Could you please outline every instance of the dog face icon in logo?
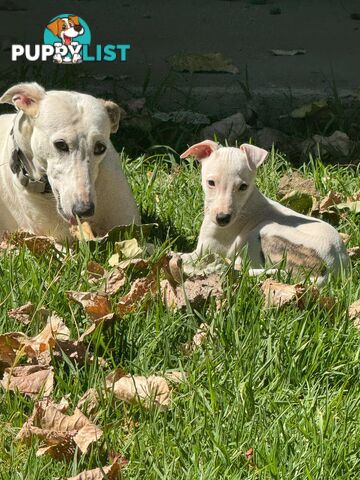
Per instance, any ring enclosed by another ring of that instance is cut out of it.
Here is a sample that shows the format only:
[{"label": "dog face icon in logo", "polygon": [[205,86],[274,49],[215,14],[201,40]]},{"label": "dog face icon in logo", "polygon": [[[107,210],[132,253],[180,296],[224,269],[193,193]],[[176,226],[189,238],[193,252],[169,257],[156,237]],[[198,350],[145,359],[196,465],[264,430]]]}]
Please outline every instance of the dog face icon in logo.
[{"label": "dog face icon in logo", "polygon": [[54,45],[55,49],[55,54],[53,58],[55,63],[82,63],[82,58],[81,54],[82,44],[90,44],[90,32],[86,23],[76,15],[64,14],[53,19],[47,26],[44,33],[44,43]]}]

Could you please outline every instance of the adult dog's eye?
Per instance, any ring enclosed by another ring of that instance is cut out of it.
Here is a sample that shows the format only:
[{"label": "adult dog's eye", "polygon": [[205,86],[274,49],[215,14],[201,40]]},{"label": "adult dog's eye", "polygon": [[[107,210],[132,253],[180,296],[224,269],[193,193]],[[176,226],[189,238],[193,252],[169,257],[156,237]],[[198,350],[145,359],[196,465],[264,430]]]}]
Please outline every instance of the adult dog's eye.
[{"label": "adult dog's eye", "polygon": [[59,140],[54,142],[54,145],[56,149],[63,152],[67,152],[69,151],[69,147],[67,143],[63,140]]},{"label": "adult dog's eye", "polygon": [[106,149],[106,145],[100,142],[96,142],[95,146],[94,147],[94,154],[96,155],[100,155],[104,153]]},{"label": "adult dog's eye", "polygon": [[215,186],[215,181],[213,180],[208,180],[208,186],[213,187]]},{"label": "adult dog's eye", "polygon": [[245,191],[248,187],[249,186],[245,183],[244,183],[240,185],[239,190],[241,191]]}]

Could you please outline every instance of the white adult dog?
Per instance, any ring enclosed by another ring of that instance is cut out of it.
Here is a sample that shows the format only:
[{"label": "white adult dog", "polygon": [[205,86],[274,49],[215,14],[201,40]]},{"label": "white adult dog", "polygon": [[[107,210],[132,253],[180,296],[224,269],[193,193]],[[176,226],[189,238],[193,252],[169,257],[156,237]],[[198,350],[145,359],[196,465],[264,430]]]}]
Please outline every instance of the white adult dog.
[{"label": "white adult dog", "polygon": [[202,184],[205,195],[205,213],[196,251],[191,254],[192,258],[200,256],[207,252],[216,252],[226,257],[235,258],[235,263],[241,263],[241,252],[246,248],[252,269],[260,269],[255,273],[260,273],[266,264],[280,265],[286,256],[287,269],[296,273],[310,272],[320,285],[325,281],[330,270],[336,273],[348,266],[349,260],[345,247],[339,234],[332,226],[320,220],[300,214],[280,204],[265,197],[257,188],[255,184],[256,170],[266,159],[268,152],[253,145],[243,144],[240,148],[222,147],[209,139],[192,146],[182,154],[181,159],[193,155],[202,163]]},{"label": "white adult dog", "polygon": [[0,235],[7,231],[22,229],[40,235],[50,235],[60,241],[69,238],[69,224],[75,224],[78,218],[88,218],[94,232],[98,235],[104,234],[118,224],[139,223],[140,219],[136,204],[119,162],[119,157],[110,140],[110,134],[117,131],[120,118],[120,107],[113,102],[97,99],[89,95],[66,91],[46,91],[36,83],[22,83],[7,90],[0,99],[0,103],[9,103],[15,106],[19,113],[0,115]]}]

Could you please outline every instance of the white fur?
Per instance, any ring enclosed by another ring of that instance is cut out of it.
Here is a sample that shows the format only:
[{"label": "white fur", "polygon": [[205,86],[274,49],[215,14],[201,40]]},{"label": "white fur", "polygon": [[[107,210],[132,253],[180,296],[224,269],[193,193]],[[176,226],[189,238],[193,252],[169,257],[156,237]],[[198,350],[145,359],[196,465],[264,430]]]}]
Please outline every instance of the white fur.
[{"label": "white fur", "polygon": [[[207,252],[215,252],[229,258],[234,257],[237,264],[241,263],[241,253],[246,246],[252,269],[260,269],[265,266],[261,240],[273,236],[280,237],[293,245],[313,250],[315,257],[322,259],[327,268],[326,274],[317,277],[318,283],[323,283],[329,270],[336,273],[348,266],[349,260],[345,247],[339,234],[332,226],[320,220],[300,214],[280,204],[265,197],[255,186],[256,168],[265,160],[267,152],[259,148],[245,144],[239,148],[221,147],[210,141],[206,141],[189,148],[181,158],[193,154],[201,161],[202,173],[202,184],[205,195],[205,213],[196,250],[191,256],[192,258],[200,256]],[[221,226],[217,223],[216,216],[220,213],[231,214],[231,219],[227,225]],[[248,185],[246,190],[239,190],[240,185],[244,183]],[[209,181],[215,183],[215,186],[209,185]]]},{"label": "white fur", "polygon": [[[91,201],[95,202],[95,215],[87,220],[98,235],[104,234],[114,226],[121,224],[138,223],[140,219],[134,199],[120,165],[119,157],[110,140],[110,133],[118,128],[108,113],[119,108],[114,104],[78,92],[56,91],[45,92],[39,85],[33,83],[14,86],[5,93],[0,101],[14,104],[20,112],[16,115],[8,114],[0,116],[0,233],[22,229],[41,235],[52,235],[58,240],[69,238],[69,221],[74,221],[72,207],[79,200],[84,202]],[[46,173],[54,194],[32,193],[22,186],[11,170],[9,164],[13,143],[10,132],[15,124],[15,140],[32,164],[32,176],[37,179]],[[60,139],[65,140],[71,150],[67,153],[59,152],[53,142]],[[103,155],[94,155],[94,144],[98,141],[103,142],[107,148]]]}]

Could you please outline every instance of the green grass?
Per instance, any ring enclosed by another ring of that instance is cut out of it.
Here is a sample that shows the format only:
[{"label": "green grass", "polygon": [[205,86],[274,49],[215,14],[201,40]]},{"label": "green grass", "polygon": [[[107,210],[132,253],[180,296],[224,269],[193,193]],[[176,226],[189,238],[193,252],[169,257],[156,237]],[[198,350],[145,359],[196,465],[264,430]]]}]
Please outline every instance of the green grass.
[{"label": "green grass", "polygon": [[[331,316],[315,304],[302,311],[295,307],[265,310],[257,279],[244,275],[240,281],[229,278],[225,290],[227,302],[220,312],[213,305],[204,311],[168,312],[158,298],[153,298],[148,309],[127,316],[110,329],[94,335],[88,349],[107,360],[109,367],[85,366],[79,368],[64,360],[55,364],[55,387],[53,398],[58,400],[69,393],[72,409],[87,389],[93,387],[101,391],[105,376],[115,367],[122,367],[134,374],[154,374],[176,369],[188,372],[188,381],[175,389],[170,411],[149,410],[102,398],[96,423],[104,429],[104,437],[90,449],[90,454],[67,463],[36,456],[37,440],[29,446],[16,443],[14,437],[33,409],[34,401],[19,394],[0,392],[0,479],[44,480],[74,475],[85,469],[106,465],[110,451],[120,451],[131,461],[123,474],[123,479],[319,479],[356,479],[359,474],[359,331],[353,328],[347,317],[346,307],[360,297],[360,275],[358,262],[349,278],[331,282],[323,291],[336,297],[336,310]],[[91,254],[85,245],[76,254],[61,261],[47,255],[39,259],[24,250],[14,254],[0,255],[0,333],[19,330],[31,335],[37,334],[42,326],[35,319],[27,327],[7,317],[7,311],[30,300],[38,306],[45,306],[62,315],[74,338],[91,323],[80,307],[67,301],[64,291],[94,289],[81,273],[91,257],[105,264],[112,251]],[[160,226],[151,238],[158,253],[165,248],[189,252],[195,245],[202,217],[202,198],[198,164],[189,162],[178,165],[170,154],[151,158],[123,159],[134,192],[141,207],[144,221],[156,221]],[[327,166],[315,161],[302,169],[305,174],[314,178],[321,194],[333,188],[350,195],[359,189],[359,171]],[[280,155],[273,155],[259,173],[259,185],[265,193],[274,199],[280,175],[290,168]],[[181,347],[204,321],[210,325],[211,333],[205,345],[191,354],[185,354]],[[340,223],[339,230],[351,234],[349,245],[360,245],[359,219],[351,213]],[[247,462],[244,454],[250,448],[254,449],[253,462]],[[128,290],[133,275],[120,294]]]}]

